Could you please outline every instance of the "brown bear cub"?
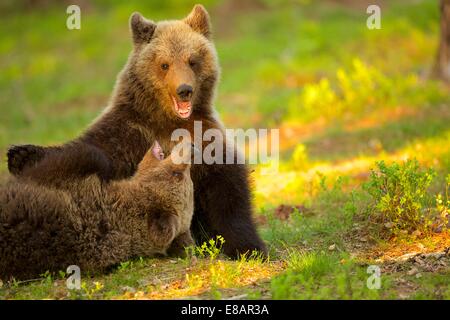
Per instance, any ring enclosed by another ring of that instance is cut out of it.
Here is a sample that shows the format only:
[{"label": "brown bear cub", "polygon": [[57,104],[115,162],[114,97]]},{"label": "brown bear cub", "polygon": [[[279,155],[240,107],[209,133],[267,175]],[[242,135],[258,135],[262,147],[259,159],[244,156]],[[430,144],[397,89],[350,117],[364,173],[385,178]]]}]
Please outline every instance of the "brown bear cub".
[{"label": "brown bear cub", "polygon": [[138,166],[135,174],[130,178],[109,182],[104,182],[94,175],[78,179],[65,180],[64,188],[57,188],[38,185],[26,178],[13,179],[0,188],[0,278],[28,279],[38,276],[48,270],[53,272],[66,269],[69,265],[78,265],[83,273],[104,271],[115,264],[139,256],[152,256],[156,254],[165,254],[174,239],[187,246],[194,243],[189,230],[193,213],[193,185],[190,175],[190,165],[173,161],[171,157],[160,161],[159,147],[156,143],[154,148],[148,151]]},{"label": "brown bear cub", "polygon": [[[207,129],[216,129],[224,133],[223,126],[216,116],[212,103],[219,72],[219,67],[216,52],[212,41],[209,15],[202,5],[196,5],[188,16],[182,20],[163,21],[156,23],[144,18],[137,12],[132,15],[130,21],[133,43],[133,49],[125,66],[119,75],[109,105],[100,117],[78,138],[62,146],[44,147],[28,145],[12,147],[8,153],[8,166],[11,173],[28,178],[44,185],[50,183],[59,177],[76,177],[94,174],[106,181],[126,178],[133,175],[141,158],[154,140],[158,140],[165,152],[170,153],[175,143],[170,137],[175,129],[186,129],[194,138],[194,121],[201,121],[202,129],[201,136]],[[195,205],[192,230],[195,239],[198,243],[220,234],[225,238],[224,252],[232,257],[255,249],[266,253],[265,245],[258,235],[252,217],[251,195],[247,167],[242,164],[201,164],[191,165],[191,175],[194,185]],[[236,158],[237,150],[226,146],[226,140],[222,139],[223,159]],[[204,147],[208,142],[194,140],[196,145]]]}]

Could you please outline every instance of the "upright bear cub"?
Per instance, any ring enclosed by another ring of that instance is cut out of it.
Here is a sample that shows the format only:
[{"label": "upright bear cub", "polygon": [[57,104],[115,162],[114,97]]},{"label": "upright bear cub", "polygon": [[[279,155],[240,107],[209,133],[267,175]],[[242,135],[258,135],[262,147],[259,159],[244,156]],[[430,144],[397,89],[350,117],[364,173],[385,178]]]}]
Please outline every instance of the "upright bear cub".
[{"label": "upright bear cub", "polygon": [[[98,119],[78,138],[62,146],[44,147],[28,145],[12,147],[8,153],[9,171],[18,176],[23,176],[42,184],[51,183],[56,177],[83,176],[96,174],[103,180],[120,179],[132,176],[141,158],[154,140],[159,140],[164,152],[170,152],[176,143],[170,140],[174,129],[184,128],[194,135],[194,121],[201,121],[203,131],[213,128],[224,132],[223,126],[216,117],[212,105],[215,88],[219,75],[219,68],[215,49],[211,39],[209,15],[201,5],[196,5],[185,19],[155,23],[142,17],[139,13],[134,13],[130,20],[133,42],[133,48],[126,65],[119,75],[108,107]],[[257,234],[252,218],[251,196],[246,165],[238,164],[192,164],[191,173],[194,185],[195,208],[192,229],[195,239],[200,242],[220,234],[225,238],[224,252],[232,257],[256,249],[266,254],[265,245]],[[236,157],[236,148],[227,148],[224,140],[223,157]]]},{"label": "upright bear cub", "polygon": [[190,175],[190,164],[176,164],[170,157],[164,160],[158,160],[157,146],[148,152],[138,166],[136,173],[130,178],[107,183],[100,181],[96,175],[66,180],[63,188],[56,188],[39,185],[23,177],[11,180],[8,184],[0,187],[0,278],[28,279],[38,276],[48,270],[54,272],[65,269],[70,265],[78,265],[83,273],[87,272],[102,271],[113,265],[137,256],[149,256],[165,253],[175,238],[186,246],[194,243],[189,230],[193,213],[193,185]]}]

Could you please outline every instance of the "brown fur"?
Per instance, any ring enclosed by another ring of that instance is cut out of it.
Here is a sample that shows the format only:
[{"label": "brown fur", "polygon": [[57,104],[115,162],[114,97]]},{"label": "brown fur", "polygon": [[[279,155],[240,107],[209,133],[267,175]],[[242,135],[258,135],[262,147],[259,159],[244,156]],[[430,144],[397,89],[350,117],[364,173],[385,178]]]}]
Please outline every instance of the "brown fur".
[{"label": "brown fur", "polygon": [[[223,132],[223,126],[215,115],[212,105],[215,88],[219,75],[219,68],[215,49],[211,39],[209,16],[202,6],[196,5],[188,17],[183,20],[163,21],[156,24],[137,13],[133,14],[130,20],[134,46],[126,65],[120,73],[108,107],[82,136],[67,144],[57,147],[20,146],[11,148],[8,155],[9,168],[12,173],[26,177],[42,184],[51,184],[60,177],[81,176],[95,173],[103,180],[126,178],[133,175],[140,160],[152,141],[158,140],[165,151],[170,151],[175,144],[169,140],[174,129],[185,128],[193,134],[194,120],[202,121],[203,131],[213,127]],[[221,234],[225,239],[224,251],[232,257],[255,249],[265,252],[265,245],[258,236],[252,218],[252,210],[247,168],[243,165],[200,164],[191,166],[191,173],[195,190],[195,209],[192,229],[197,242]],[[192,113],[188,119],[182,119],[177,115],[172,98],[181,84],[186,84],[194,89],[189,99],[192,104]],[[224,149],[224,155],[228,152],[235,154],[236,150]],[[169,66],[166,71],[162,67],[165,63]]]},{"label": "brown fur", "polygon": [[108,183],[102,182],[95,176],[79,179],[72,179],[65,182],[62,189],[39,185],[24,177],[13,179],[4,186],[0,187],[0,278],[6,279],[12,276],[19,280],[38,276],[47,270],[52,271],[65,270],[70,265],[78,265],[83,273],[88,272],[103,271],[110,266],[137,256],[151,256],[157,254],[165,254],[170,245],[174,240],[185,245],[193,244],[189,229],[193,212],[193,187],[188,164],[174,164],[170,157],[159,162],[149,151],[139,165],[137,171],[133,177]]}]

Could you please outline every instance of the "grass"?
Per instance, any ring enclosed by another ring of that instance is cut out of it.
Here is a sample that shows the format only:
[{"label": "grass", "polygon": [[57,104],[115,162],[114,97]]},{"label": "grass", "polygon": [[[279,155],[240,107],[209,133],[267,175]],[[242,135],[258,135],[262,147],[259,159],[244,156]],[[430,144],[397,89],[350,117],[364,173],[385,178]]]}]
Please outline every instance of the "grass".
[{"label": "grass", "polygon": [[[342,5],[335,1],[250,1],[248,7],[212,0],[204,2],[211,13],[222,71],[216,106],[227,127],[238,128],[259,127],[280,128],[281,161],[277,175],[263,175],[257,166],[253,174],[256,217],[260,233],[269,246],[270,258],[267,263],[256,257],[245,257],[237,261],[230,261],[211,248],[213,255],[194,253],[185,259],[138,259],[122,263],[105,275],[82,275],[82,290],[68,291],[64,275],[45,274],[39,279],[23,283],[1,283],[0,299],[221,299],[233,297],[252,299],[449,299],[449,259],[424,258],[423,263],[399,259],[406,254],[442,252],[450,246],[450,234],[446,231],[417,237],[411,234],[385,239],[375,232],[367,217],[372,198],[361,187],[370,177],[370,171],[381,159],[390,164],[416,158],[422,168],[432,168],[437,173],[426,192],[434,209],[437,194],[445,198],[447,183],[445,178],[450,172],[450,100],[447,86],[427,78],[437,48],[438,30],[438,5],[432,1],[384,1],[382,7],[382,30],[369,31],[365,26],[367,16],[363,7]],[[193,1],[140,2],[132,0],[125,3],[117,1],[97,1],[82,9],[82,29],[78,32],[65,30],[65,6],[54,4],[38,10],[22,9],[10,4],[2,15],[0,75],[0,152],[4,153],[9,144],[29,143],[48,144],[64,142],[76,136],[99,114],[106,103],[118,72],[125,63],[131,44],[126,23],[131,12],[138,11],[153,19],[180,18],[188,12]],[[378,265],[381,270],[381,289],[368,289],[368,265]],[[276,209],[282,204],[299,206],[285,219],[280,219]],[[0,173],[6,177],[5,162],[0,165]]]}]

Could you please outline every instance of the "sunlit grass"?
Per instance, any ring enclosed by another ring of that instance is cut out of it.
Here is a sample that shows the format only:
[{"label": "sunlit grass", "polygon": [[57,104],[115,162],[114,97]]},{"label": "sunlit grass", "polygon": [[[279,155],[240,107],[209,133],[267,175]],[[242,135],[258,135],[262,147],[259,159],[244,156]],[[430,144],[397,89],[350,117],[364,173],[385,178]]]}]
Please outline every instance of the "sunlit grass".
[{"label": "sunlit grass", "polygon": [[370,259],[373,261],[380,263],[401,257],[406,254],[425,253],[442,252],[450,246],[450,232],[441,232],[443,233],[434,234],[421,238],[416,238],[414,237],[403,239],[396,241],[385,241],[378,243],[378,245],[361,254],[361,258]]},{"label": "sunlit grass", "polygon": [[307,254],[291,253],[289,263],[290,267],[282,274],[276,277],[272,280],[271,287],[274,299],[379,299],[384,292],[389,290],[389,282],[385,280],[383,290],[372,290],[368,288],[366,284],[367,274],[365,268],[345,259],[342,259],[343,255],[337,254],[313,253]]},{"label": "sunlit grass", "polygon": [[335,161],[317,161],[309,162],[307,158],[302,160],[306,162],[301,164],[304,168],[303,170],[295,170],[295,164],[280,165],[280,172],[269,175],[263,175],[258,170],[254,172],[256,205],[263,206],[268,204],[285,203],[301,203],[305,201],[310,201],[311,197],[316,195],[316,190],[318,186],[316,182],[318,173],[325,175],[330,179],[335,179],[340,176],[348,176],[352,178],[355,185],[359,184],[367,179],[369,171],[377,161],[384,160],[387,162],[400,161],[415,158],[424,165],[434,167],[448,173],[450,160],[450,131],[446,131],[443,135],[437,137],[425,139],[420,139],[410,142],[404,147],[392,153],[382,152],[375,156],[362,155],[348,160],[333,162]]},{"label": "sunlit grass", "polygon": [[164,299],[187,298],[208,293],[209,298],[221,298],[220,290],[230,288],[241,288],[245,293],[245,287],[250,286],[262,281],[269,280],[281,271],[282,267],[282,263],[278,262],[270,263],[264,263],[260,260],[251,259],[238,261],[214,260],[215,261],[201,260],[197,261],[195,265],[185,269],[185,273],[172,282],[161,285],[147,287],[145,291],[139,291],[132,293],[128,292],[116,298],[123,299]]}]

